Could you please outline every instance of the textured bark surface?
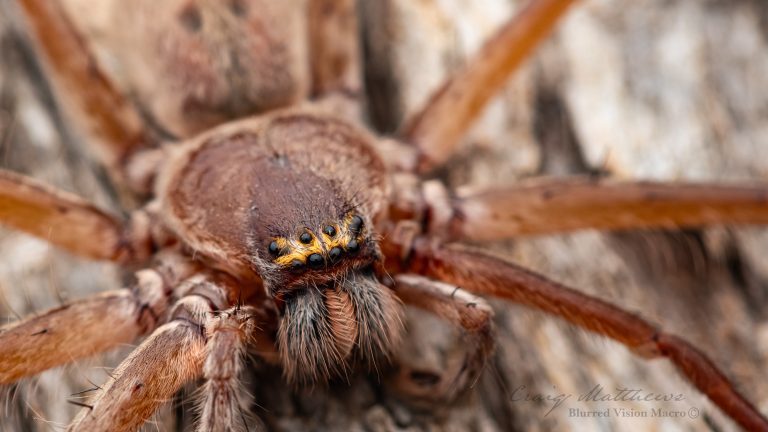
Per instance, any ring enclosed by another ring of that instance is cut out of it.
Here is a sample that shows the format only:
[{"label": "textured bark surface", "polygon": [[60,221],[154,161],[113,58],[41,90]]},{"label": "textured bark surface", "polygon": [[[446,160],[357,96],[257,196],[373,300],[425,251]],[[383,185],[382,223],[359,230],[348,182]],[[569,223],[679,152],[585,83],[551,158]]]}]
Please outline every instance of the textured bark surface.
[{"label": "textured bark surface", "polygon": [[[603,174],[624,179],[739,181],[768,182],[768,7],[760,0],[644,0],[638,1],[588,0],[578,4],[543,48],[508,84],[470,133],[458,155],[438,175],[457,189],[512,183],[533,175]],[[274,430],[736,430],[731,422],[680,378],[668,362],[640,360],[620,346],[564,325],[559,320],[500,301],[495,301],[498,346],[479,382],[461,398],[451,404],[404,400],[397,390],[406,384],[402,377],[372,372],[310,392],[291,392],[277,372],[254,363],[247,384],[254,395],[254,411]],[[714,359],[765,414],[768,408],[768,232],[757,228],[714,227],[702,230],[637,232],[616,234],[590,232],[479,245],[539,271],[559,281],[637,312],[697,345]],[[510,0],[382,0],[361,2],[371,121],[380,132],[393,132],[404,117],[415,112],[450,70],[455,68],[522,3]],[[0,166],[34,176],[86,197],[106,209],[118,208],[102,171],[87,157],[81,137],[66,129],[66,110],[57,109],[8,1],[0,0]],[[118,287],[125,275],[112,265],[84,262],[54,250],[45,243],[5,229],[0,235],[0,312],[6,322],[80,296]],[[66,400],[83,401],[75,394],[106,381],[109,371],[132,347],[47,373],[8,388],[0,413],[0,430],[59,430],[80,409]],[[409,332],[399,360],[411,368],[437,374],[464,349],[460,332],[439,319],[416,310],[408,310]],[[147,430],[188,427],[194,416],[192,386],[160,411]],[[577,400],[596,386],[615,397],[618,388],[638,389],[640,394],[683,395],[677,402],[614,401],[592,402]],[[108,30],[99,26],[101,12],[85,0],[72,0],[82,26],[95,39]],[[611,409],[609,418],[573,417],[571,409],[592,411]],[[623,408],[649,417],[619,417],[613,409]],[[652,408],[683,412],[685,416],[653,415]],[[571,395],[553,409],[560,395]]]}]

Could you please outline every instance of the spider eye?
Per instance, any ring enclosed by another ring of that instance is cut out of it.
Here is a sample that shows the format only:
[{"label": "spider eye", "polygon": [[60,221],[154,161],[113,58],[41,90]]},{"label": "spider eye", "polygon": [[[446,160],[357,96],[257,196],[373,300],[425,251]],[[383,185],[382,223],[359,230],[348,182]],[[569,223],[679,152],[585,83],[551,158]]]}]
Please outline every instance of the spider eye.
[{"label": "spider eye", "polygon": [[299,236],[299,241],[304,244],[308,244],[311,243],[312,239],[312,235],[306,231]]},{"label": "spider eye", "polygon": [[347,250],[349,250],[351,252],[356,252],[358,251],[360,246],[358,242],[358,241],[353,239],[347,243]]},{"label": "spider eye", "polygon": [[363,226],[364,221],[363,220],[359,215],[355,215],[351,220],[349,226],[350,231],[355,235],[359,234]]},{"label": "spider eye", "polygon": [[291,262],[290,266],[291,270],[296,271],[300,270],[304,267],[304,263],[301,260],[295,259]]},{"label": "spider eye", "polygon": [[335,236],[337,232],[335,227],[331,225],[330,225],[323,227],[323,233],[330,237],[334,237]]},{"label": "spider eye", "polygon": [[308,263],[311,268],[319,268],[323,266],[325,261],[322,255],[321,255],[317,253],[312,253],[308,258]]},{"label": "spider eye", "polygon": [[331,261],[334,262],[339,259],[342,253],[342,249],[338,247],[333,247],[329,252],[328,254]]},{"label": "spider eye", "polygon": [[277,255],[279,251],[279,247],[276,241],[272,241],[269,245],[268,248],[269,252],[273,255]]}]

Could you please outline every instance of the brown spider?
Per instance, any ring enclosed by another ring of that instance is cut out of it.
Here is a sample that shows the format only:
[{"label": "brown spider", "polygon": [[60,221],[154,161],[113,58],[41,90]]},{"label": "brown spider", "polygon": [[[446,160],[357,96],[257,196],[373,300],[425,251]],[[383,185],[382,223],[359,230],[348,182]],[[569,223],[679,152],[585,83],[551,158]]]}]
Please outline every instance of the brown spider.
[{"label": "brown spider", "polygon": [[[0,335],[0,382],[6,383],[152,333],[115,373],[115,377],[71,426],[83,430],[136,429],[185,382],[202,375],[206,379],[200,430],[242,428],[237,385],[243,351],[254,342],[265,359],[280,363],[289,382],[306,385],[344,373],[357,362],[374,363],[393,352],[400,334],[400,301],[429,310],[464,326],[477,346],[438,392],[448,397],[472,381],[491,348],[490,311],[483,301],[458,288],[503,297],[560,316],[571,323],[619,341],[641,356],[669,358],[689,379],[744,428],[766,430],[768,423],[711,363],[691,345],[614,306],[565,287],[492,256],[447,242],[495,240],[521,234],[541,234],[585,228],[614,229],[700,225],[706,223],[767,223],[766,188],[558,181],[452,197],[440,183],[420,180],[417,174],[430,172],[450,156],[457,141],[491,95],[565,10],[570,1],[536,0],[498,34],[466,69],[454,76],[406,128],[401,142],[375,139],[348,121],[322,114],[330,109],[354,119],[358,86],[354,48],[338,43],[337,24],[350,22],[352,6],[325,9],[315,2],[309,26],[302,26],[299,9],[283,3],[253,15],[256,5],[244,1],[219,5],[165,2],[158,14],[173,14],[188,32],[160,38],[164,28],[122,29],[130,36],[166,41],[153,51],[138,43],[133,91],[145,102],[142,113],[124,100],[100,71],[55,4],[25,0],[21,2],[53,69],[60,91],[72,101],[74,113],[90,132],[117,182],[137,195],[155,194],[126,224],[74,197],[9,172],[0,177],[0,217],[5,224],[42,237],[75,254],[138,266],[155,258],[149,268],[138,272],[134,287],[83,300],[7,326]],[[316,105],[272,111],[205,130],[227,119],[296,102],[310,93]],[[312,32],[312,71],[302,68],[304,30]],[[200,39],[201,26],[218,26],[220,39]],[[158,135],[189,137],[174,147],[159,144]],[[148,117],[158,130],[148,128],[141,116]],[[265,25],[270,20],[286,26]]]}]

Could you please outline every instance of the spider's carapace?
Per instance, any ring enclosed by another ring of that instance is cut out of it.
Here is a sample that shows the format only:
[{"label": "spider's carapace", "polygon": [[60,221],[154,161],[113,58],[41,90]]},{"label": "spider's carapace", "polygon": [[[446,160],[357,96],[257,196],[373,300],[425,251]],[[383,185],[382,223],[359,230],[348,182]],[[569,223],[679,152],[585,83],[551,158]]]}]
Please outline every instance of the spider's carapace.
[{"label": "spider's carapace", "polygon": [[382,258],[374,233],[375,223],[384,216],[388,187],[384,164],[373,149],[370,136],[341,121],[307,111],[290,110],[217,128],[175,150],[159,189],[165,222],[191,248],[209,260],[212,265],[240,278],[242,282],[261,281],[267,294],[273,298],[282,313],[277,342],[289,377],[301,382],[332,375],[356,354],[369,360],[391,351],[399,334],[400,307],[390,290],[378,282],[375,270]]}]

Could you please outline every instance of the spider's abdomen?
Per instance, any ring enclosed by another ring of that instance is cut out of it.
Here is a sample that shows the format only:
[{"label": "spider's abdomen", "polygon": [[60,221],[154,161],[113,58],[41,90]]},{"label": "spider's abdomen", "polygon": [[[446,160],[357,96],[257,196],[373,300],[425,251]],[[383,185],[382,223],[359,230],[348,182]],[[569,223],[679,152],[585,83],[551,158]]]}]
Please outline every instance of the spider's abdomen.
[{"label": "spider's abdomen", "polygon": [[381,216],[384,209],[387,183],[383,164],[371,146],[371,137],[342,121],[307,111],[291,110],[223,125],[188,142],[175,151],[160,179],[158,191],[166,224],[192,249],[213,261],[215,265],[241,277],[269,273],[284,273],[281,283],[338,265],[346,258],[361,258],[375,250],[375,245],[366,245],[366,229]]},{"label": "spider's abdomen", "polygon": [[228,120],[290,105],[305,98],[309,88],[309,72],[306,61],[307,41],[304,1],[298,0],[279,1],[263,0],[169,0],[160,2],[147,0],[114,3],[112,16],[114,20],[113,51],[120,54],[119,62],[124,65],[127,82],[155,124],[168,133],[178,137],[186,138]]}]

